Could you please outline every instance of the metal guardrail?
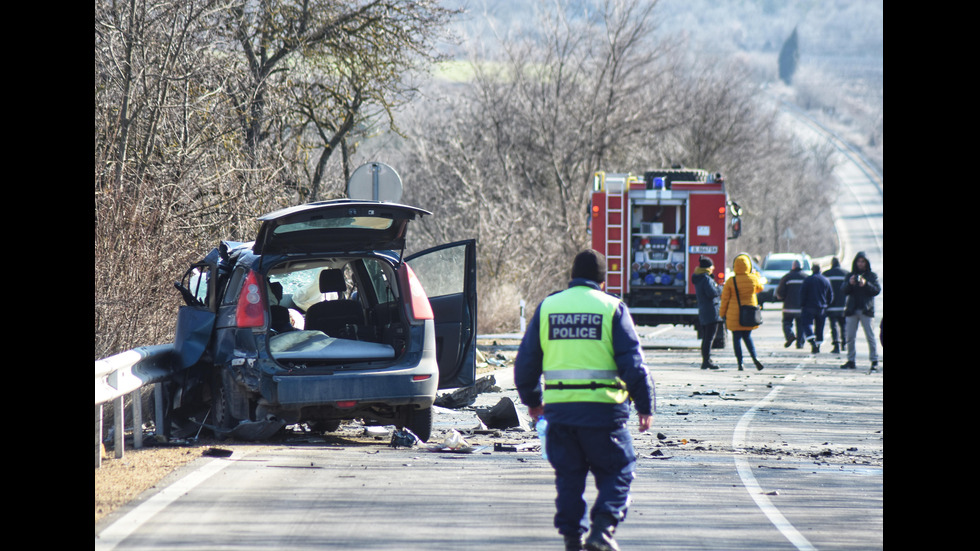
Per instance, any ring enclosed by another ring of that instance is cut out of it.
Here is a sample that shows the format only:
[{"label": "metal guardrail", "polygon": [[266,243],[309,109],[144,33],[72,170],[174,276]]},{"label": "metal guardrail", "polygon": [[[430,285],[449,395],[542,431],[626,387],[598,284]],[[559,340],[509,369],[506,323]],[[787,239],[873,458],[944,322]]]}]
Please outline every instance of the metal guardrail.
[{"label": "metal guardrail", "polygon": [[[95,404],[96,438],[95,442],[96,468],[101,467],[102,422],[103,404],[114,400],[114,421],[115,433],[114,438],[115,458],[124,457],[124,434],[125,430],[124,399],[127,394],[132,394],[133,424],[133,447],[137,449],[142,447],[142,411],[141,388],[165,381],[170,377],[176,356],[173,343],[136,348],[102,359],[95,361]],[[155,393],[157,427],[162,423],[162,389],[158,384],[154,389]]]}]

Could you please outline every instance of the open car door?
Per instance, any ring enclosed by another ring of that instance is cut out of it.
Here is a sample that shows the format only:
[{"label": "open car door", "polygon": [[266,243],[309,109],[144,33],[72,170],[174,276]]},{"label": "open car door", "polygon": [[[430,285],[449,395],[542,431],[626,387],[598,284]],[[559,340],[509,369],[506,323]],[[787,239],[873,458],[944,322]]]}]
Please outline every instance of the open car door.
[{"label": "open car door", "polygon": [[436,348],[440,374],[439,389],[467,387],[474,384],[476,372],[476,342],[477,308],[476,271],[476,240],[466,240],[439,246],[411,255],[405,259],[415,273],[428,297],[433,310],[436,339]]},{"label": "open car door", "polygon": [[215,308],[214,275],[216,270],[213,264],[206,261],[194,264],[184,275],[180,282],[175,282],[175,286],[184,299],[185,305],[179,307],[176,325],[174,347],[179,359],[175,367],[179,370],[188,368],[199,362],[210,341],[215,319]]}]

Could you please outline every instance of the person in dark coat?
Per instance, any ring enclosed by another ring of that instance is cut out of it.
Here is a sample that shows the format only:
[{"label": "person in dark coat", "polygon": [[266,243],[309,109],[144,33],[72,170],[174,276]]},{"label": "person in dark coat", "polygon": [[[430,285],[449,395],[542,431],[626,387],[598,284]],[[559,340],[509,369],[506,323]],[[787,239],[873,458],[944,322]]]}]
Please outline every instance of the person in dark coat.
[{"label": "person in dark coat", "polygon": [[812,275],[805,278],[801,286],[800,294],[801,312],[800,324],[803,331],[804,340],[810,343],[812,353],[819,353],[819,348],[822,343],[827,308],[833,301],[833,294],[831,282],[820,273],[821,269],[818,264],[813,264]]},{"label": "person in dark coat", "polygon": [[846,296],[845,309],[845,329],[847,353],[847,362],[840,367],[844,369],[854,369],[856,357],[856,338],[858,325],[862,326],[869,348],[869,358],[871,362],[869,372],[876,370],[878,365],[877,348],[877,342],[874,334],[872,322],[875,314],[874,298],[882,291],[877,275],[872,270],[871,266],[864,252],[858,252],[852,263],[852,268],[843,288],[843,292]]},{"label": "person in dark coat", "polygon": [[721,288],[713,279],[713,263],[710,258],[702,256],[699,261],[699,267],[694,270],[691,280],[695,287],[701,333],[701,350],[702,360],[701,369],[718,369],[718,366],[710,362],[710,351],[718,330],[725,331],[719,314]]},{"label": "person in dark coat", "polygon": [[[800,303],[800,291],[803,280],[806,277],[798,260],[794,260],[791,270],[782,277],[775,292],[775,297],[783,302],[782,313],[782,326],[786,341],[783,347],[789,347],[795,340],[797,349],[803,347],[803,335],[800,325],[801,308]],[[795,335],[793,329],[794,322],[796,326]]]},{"label": "person in dark coat", "polygon": [[840,267],[840,260],[833,256],[831,269],[822,272],[831,285],[834,297],[826,312],[833,344],[832,354],[839,354],[844,343],[845,331],[844,309],[846,296],[843,292],[843,287],[848,273]]}]

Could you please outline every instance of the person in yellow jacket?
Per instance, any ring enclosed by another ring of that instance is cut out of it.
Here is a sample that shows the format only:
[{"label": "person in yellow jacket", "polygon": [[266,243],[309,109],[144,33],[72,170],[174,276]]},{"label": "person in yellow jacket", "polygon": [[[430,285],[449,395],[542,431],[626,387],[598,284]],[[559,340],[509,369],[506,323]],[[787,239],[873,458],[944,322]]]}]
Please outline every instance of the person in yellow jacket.
[{"label": "person in yellow jacket", "polygon": [[757,294],[764,289],[757,274],[753,272],[750,258],[745,254],[739,254],[733,261],[733,276],[726,281],[721,294],[720,315],[725,318],[726,327],[732,332],[734,352],[737,360],[739,372],[743,370],[742,340],[746,341],[745,345],[757,369],[761,371],[764,367],[757,358],[753,341],[751,337],[751,331],[757,329],[758,326],[743,327],[739,322],[739,302],[743,305],[758,305]]}]

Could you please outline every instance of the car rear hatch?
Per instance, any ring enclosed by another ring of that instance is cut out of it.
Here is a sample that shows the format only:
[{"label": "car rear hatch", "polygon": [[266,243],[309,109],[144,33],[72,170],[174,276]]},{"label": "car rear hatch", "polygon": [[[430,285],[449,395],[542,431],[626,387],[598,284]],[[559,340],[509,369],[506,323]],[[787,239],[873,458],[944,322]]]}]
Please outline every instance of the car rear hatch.
[{"label": "car rear hatch", "polygon": [[405,205],[341,199],[306,204],[282,209],[265,215],[259,218],[262,224],[253,246],[253,252],[258,255],[303,253],[318,253],[338,251],[404,250],[407,222],[423,215],[431,215],[429,211]]}]

